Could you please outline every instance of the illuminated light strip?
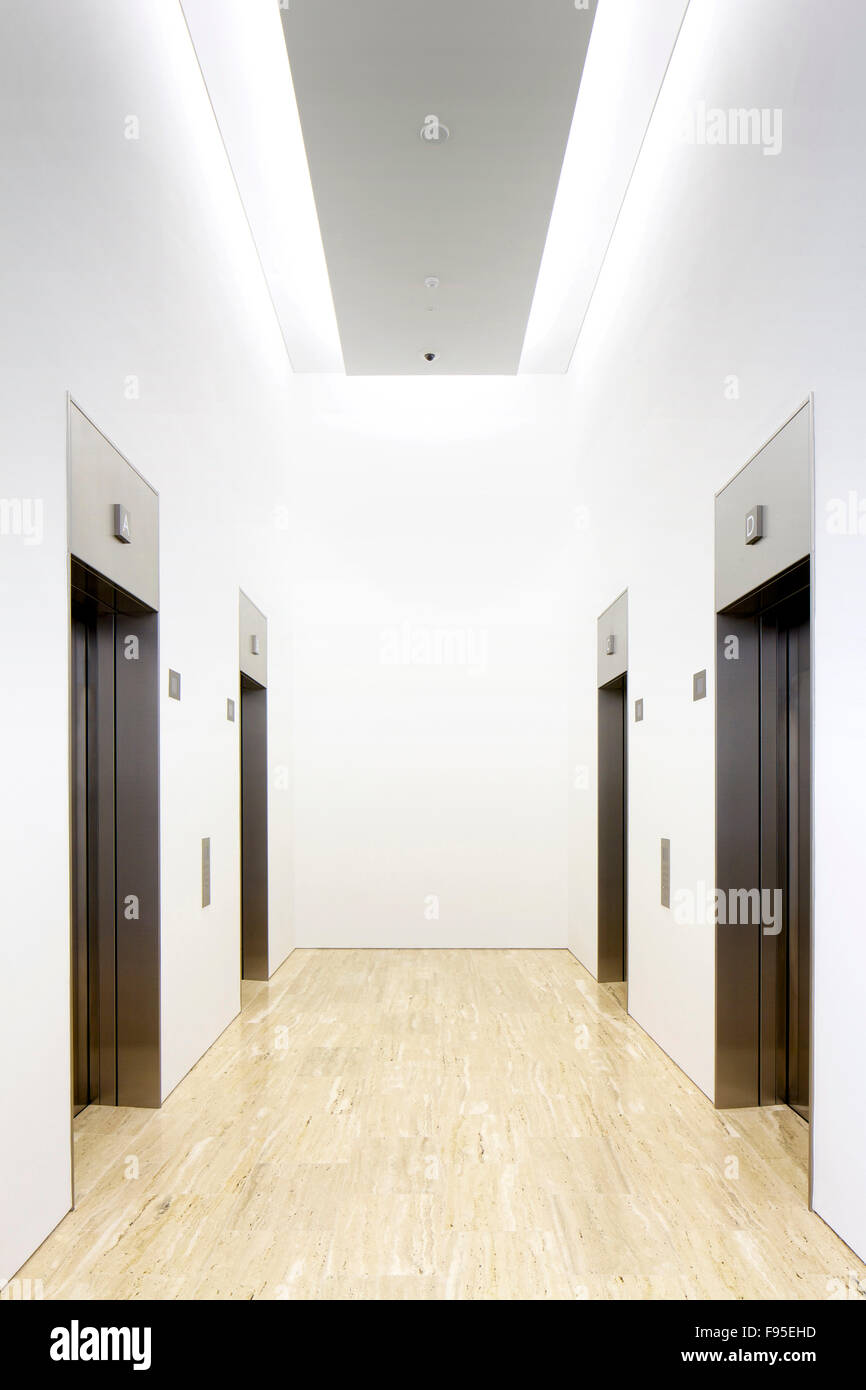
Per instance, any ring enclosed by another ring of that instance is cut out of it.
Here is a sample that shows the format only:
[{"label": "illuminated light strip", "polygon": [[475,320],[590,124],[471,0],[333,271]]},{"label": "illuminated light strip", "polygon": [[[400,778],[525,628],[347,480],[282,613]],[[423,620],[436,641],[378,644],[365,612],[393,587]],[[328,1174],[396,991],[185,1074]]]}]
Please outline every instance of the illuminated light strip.
[{"label": "illuminated light strip", "polygon": [[518,368],[521,373],[566,373],[644,140],[688,6],[687,0],[600,0],[595,19]]},{"label": "illuminated light strip", "polygon": [[329,278],[278,6],[273,0],[180,0],[186,22],[294,371],[302,372],[344,373],[344,364]]}]

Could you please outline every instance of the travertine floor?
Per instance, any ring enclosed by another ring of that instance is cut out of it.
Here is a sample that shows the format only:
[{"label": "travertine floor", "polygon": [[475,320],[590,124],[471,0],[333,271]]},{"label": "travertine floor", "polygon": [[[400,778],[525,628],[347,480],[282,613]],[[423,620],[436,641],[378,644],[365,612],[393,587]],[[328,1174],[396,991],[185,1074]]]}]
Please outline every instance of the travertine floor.
[{"label": "travertine floor", "polygon": [[246,987],[246,1008],[158,1112],[91,1108],[76,1122],[76,1207],[19,1273],[43,1281],[45,1298],[577,1298],[828,1297],[837,1279],[854,1286],[866,1269],[806,1205],[806,1126],[788,1109],[719,1113],[625,1014],[612,990],[597,986],[566,951],[297,951],[268,985]]}]

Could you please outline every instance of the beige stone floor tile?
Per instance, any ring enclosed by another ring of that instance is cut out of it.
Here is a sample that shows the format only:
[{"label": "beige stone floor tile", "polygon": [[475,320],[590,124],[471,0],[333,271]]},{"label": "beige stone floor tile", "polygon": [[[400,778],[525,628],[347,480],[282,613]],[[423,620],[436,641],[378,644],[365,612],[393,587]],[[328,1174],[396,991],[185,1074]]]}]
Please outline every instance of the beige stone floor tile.
[{"label": "beige stone floor tile", "polygon": [[829,1296],[836,1280],[866,1279],[866,1267],[807,1206],[808,1127],[786,1107],[723,1112],[714,1107],[624,1011],[620,989],[597,985],[565,951],[296,951],[271,981],[242,985],[243,1010],[157,1112],[92,1106],[74,1121],[76,1206],[19,1273],[42,1280],[46,1298],[383,1299],[794,1299]]}]

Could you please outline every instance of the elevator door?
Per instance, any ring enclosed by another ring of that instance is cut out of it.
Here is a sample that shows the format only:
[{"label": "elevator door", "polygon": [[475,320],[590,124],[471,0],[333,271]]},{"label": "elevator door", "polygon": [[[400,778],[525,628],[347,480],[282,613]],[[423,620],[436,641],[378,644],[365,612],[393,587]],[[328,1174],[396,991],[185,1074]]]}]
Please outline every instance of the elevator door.
[{"label": "elevator door", "polygon": [[268,976],[268,827],[267,804],[267,690],[243,673],[241,682],[241,979],[266,980]]},{"label": "elevator door", "polygon": [[116,1004],[114,892],[114,842],[115,838],[113,618],[73,602],[71,634],[71,902],[73,1113],[77,1114],[91,1102],[110,1104],[116,1100],[115,1019]]},{"label": "elevator door", "polygon": [[91,887],[89,865],[91,831],[88,822],[88,788],[91,778],[88,761],[88,689],[89,644],[93,633],[84,619],[74,614],[72,624],[72,728],[71,807],[72,829],[72,958],[73,1058],[73,1112],[77,1114],[98,1095],[98,1036],[97,991],[91,977],[95,970],[95,952],[91,951],[89,902]]},{"label": "elevator door", "polygon": [[625,675],[598,689],[598,981],[603,982],[627,981],[627,839],[626,816],[626,685],[627,679]]},{"label": "elevator door", "polygon": [[761,1102],[787,1104],[808,1121],[810,1109],[811,839],[810,628],[808,589],[767,610],[761,617],[761,701],[762,745],[761,768],[761,832],[762,888],[782,890],[776,932],[763,931],[761,961]]}]

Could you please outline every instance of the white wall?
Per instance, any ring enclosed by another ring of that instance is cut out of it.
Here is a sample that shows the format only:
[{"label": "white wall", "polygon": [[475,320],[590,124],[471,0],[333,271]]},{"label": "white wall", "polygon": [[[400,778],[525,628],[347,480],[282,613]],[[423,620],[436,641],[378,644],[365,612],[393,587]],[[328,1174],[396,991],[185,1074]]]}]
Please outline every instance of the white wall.
[{"label": "white wall", "polygon": [[[583,331],[572,369],[580,499],[588,509],[588,528],[580,537],[574,603],[572,756],[591,769],[590,790],[572,793],[571,947],[594,968],[595,876],[595,762],[594,617],[626,585],[630,596],[629,696],[645,698],[646,722],[630,726],[630,1008],[637,1019],[706,1092],[713,1087],[713,945],[710,927],[677,927],[659,903],[659,837],[671,837],[673,889],[714,881],[713,706],[713,494],[814,389],[816,420],[816,503],[815,844],[816,848],[814,1206],[862,1255],[866,1250],[866,1191],[862,1179],[866,1110],[861,1031],[866,959],[859,874],[866,809],[866,730],[864,720],[866,538],[827,533],[827,502],[854,490],[864,499],[866,273],[862,237],[866,192],[861,176],[866,128],[860,60],[866,38],[866,14],[853,0],[816,7],[805,0],[692,0],[649,135]],[[782,152],[767,156],[757,147],[688,144],[677,119],[700,104],[782,109]],[[709,700],[691,704],[691,674],[710,668]]]},{"label": "white wall", "polygon": [[[69,1208],[70,1194],[66,460],[66,391],[161,493],[163,1090],[167,1094],[239,1009],[238,727],[226,722],[225,699],[238,692],[237,591],[241,585],[270,616],[271,759],[290,765],[290,656],[283,556],[286,542],[275,515],[288,448],[288,360],[178,5],[131,6],[91,0],[48,12],[32,5],[5,6],[0,24],[0,172],[4,213],[0,228],[3,332],[0,336],[0,498],[39,500],[45,515],[41,545],[9,532],[0,537],[0,644],[5,665],[0,692],[4,741],[0,834],[3,891],[0,1026],[4,1143],[0,1152],[0,1280],[9,1277]],[[291,793],[273,787],[271,795],[271,909],[275,962],[291,948]],[[200,838],[212,835],[213,906],[200,907]],[[165,698],[169,665],[183,673],[183,702]],[[139,118],[140,139],[125,139],[127,117]],[[138,377],[139,398],[124,394],[130,376]]]},{"label": "white wall", "polygon": [[[182,670],[184,701],[163,705],[163,1090],[171,1089],[237,1010],[237,734],[223,712],[237,679],[237,586],[270,615],[271,907],[276,959],[292,946],[292,849],[297,853],[296,939],[308,945],[562,945],[569,877],[571,948],[595,967],[595,617],[622,588],[630,587],[630,695],[645,697],[646,722],[630,731],[630,1006],[637,1019],[708,1093],[712,1090],[713,948],[708,928],[676,928],[658,904],[658,837],[671,837],[673,887],[713,881],[712,494],[814,389],[817,431],[815,1206],[860,1253],[866,1252],[866,1112],[859,1031],[866,963],[857,874],[866,805],[866,732],[858,703],[864,675],[864,537],[830,535],[823,525],[828,499],[865,494],[864,313],[861,54],[866,24],[854,0],[815,6],[803,0],[694,0],[567,380],[293,380],[178,7],[89,1],[64,10],[16,6],[0,49],[3,322],[0,498],[36,498],[45,508],[41,544],[0,535],[0,711],[6,736],[0,817],[2,970],[3,1117],[15,1141],[0,1153],[0,1279],[11,1274],[67,1209],[70,1200],[65,419],[67,389],[162,495],[161,671]],[[674,116],[698,104],[782,108],[782,151],[688,145],[672,133]],[[213,836],[214,906],[200,909],[198,845]],[[710,667],[710,699],[691,704],[691,673]],[[123,138],[128,115],[140,119],[140,140]],[[124,395],[128,376],[139,377],[139,398]]]},{"label": "white wall", "polygon": [[566,943],[567,729],[565,566],[569,536],[572,444],[561,422],[566,379],[332,379],[313,382],[296,377],[292,388],[299,439],[293,471],[291,554],[295,568],[296,926],[298,944],[317,946],[562,946]]}]

